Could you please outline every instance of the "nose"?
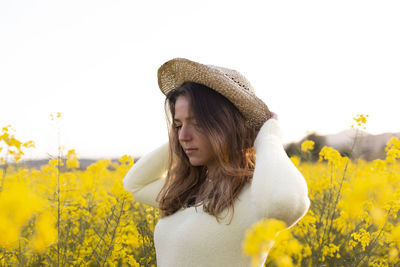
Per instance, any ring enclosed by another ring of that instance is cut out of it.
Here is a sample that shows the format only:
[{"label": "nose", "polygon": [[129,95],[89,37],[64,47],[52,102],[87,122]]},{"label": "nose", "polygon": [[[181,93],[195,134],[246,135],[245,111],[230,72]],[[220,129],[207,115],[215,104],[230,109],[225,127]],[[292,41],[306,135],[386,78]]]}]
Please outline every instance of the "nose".
[{"label": "nose", "polygon": [[181,143],[183,142],[187,142],[191,140],[192,136],[192,134],[190,128],[183,124],[178,133],[178,138]]}]

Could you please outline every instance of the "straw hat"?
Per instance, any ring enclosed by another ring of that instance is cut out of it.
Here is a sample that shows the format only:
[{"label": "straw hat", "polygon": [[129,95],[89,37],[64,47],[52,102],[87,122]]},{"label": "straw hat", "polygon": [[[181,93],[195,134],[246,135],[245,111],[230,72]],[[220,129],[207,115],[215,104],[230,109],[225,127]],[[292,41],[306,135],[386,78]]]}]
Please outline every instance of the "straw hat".
[{"label": "straw hat", "polygon": [[256,128],[260,128],[266,120],[270,118],[271,114],[266,104],[256,96],[253,88],[247,79],[237,71],[221,67],[210,65],[205,65],[182,58],[175,58],[164,63],[158,70],[158,85],[165,96],[172,90],[179,87],[185,82],[195,82],[210,87],[230,100],[246,118],[249,125]]}]

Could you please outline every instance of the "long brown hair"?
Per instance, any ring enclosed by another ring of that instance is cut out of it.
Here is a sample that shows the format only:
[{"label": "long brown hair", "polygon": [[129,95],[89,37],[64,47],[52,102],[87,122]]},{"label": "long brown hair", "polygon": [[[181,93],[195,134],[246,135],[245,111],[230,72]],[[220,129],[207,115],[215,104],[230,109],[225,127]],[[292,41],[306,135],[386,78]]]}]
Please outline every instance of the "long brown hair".
[{"label": "long brown hair", "polygon": [[[220,213],[226,208],[231,207],[234,213],[234,202],[244,186],[250,182],[254,173],[255,160],[254,141],[257,130],[249,127],[244,117],[228,99],[207,86],[191,82],[187,82],[180,87],[173,90],[168,94],[165,103],[165,108],[169,130],[169,160],[166,181],[157,198],[160,204],[161,218],[173,214],[191,201],[195,201],[198,205],[202,201],[204,211],[216,217],[218,222]],[[187,96],[192,111],[201,132],[209,139],[218,166],[213,173],[208,172],[206,166],[192,166],[187,156],[179,143],[177,130],[172,123],[175,115],[175,102],[179,96]]]}]

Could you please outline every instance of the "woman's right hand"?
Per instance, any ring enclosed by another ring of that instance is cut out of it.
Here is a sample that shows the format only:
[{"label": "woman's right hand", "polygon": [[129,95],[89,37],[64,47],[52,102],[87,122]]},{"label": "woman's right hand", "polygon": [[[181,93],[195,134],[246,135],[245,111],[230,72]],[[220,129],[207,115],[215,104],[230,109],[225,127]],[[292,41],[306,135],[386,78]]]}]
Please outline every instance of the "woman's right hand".
[{"label": "woman's right hand", "polygon": [[278,115],[275,113],[271,111],[270,114],[271,112],[271,118],[278,120]]}]

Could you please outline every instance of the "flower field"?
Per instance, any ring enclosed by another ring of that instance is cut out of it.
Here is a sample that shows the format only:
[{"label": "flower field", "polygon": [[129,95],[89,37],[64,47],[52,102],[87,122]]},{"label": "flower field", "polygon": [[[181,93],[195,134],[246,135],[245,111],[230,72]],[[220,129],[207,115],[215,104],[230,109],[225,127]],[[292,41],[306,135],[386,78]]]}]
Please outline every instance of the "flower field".
[{"label": "flower field", "polygon": [[[26,169],[7,164],[4,155],[0,159],[3,166],[0,170],[0,266],[156,266],[153,231],[159,217],[157,210],[136,202],[131,194],[122,187],[122,179],[133,164],[133,159],[128,156],[122,156],[116,164],[108,160],[99,160],[84,170],[79,170],[79,160],[74,150],[70,150],[65,154],[51,160],[39,169]],[[393,137],[386,146],[386,159],[369,162],[342,157],[334,148],[324,147],[320,152],[320,161],[312,163],[293,156],[292,160],[307,180],[311,202],[310,210],[298,224],[288,230],[279,231],[285,226],[277,220],[262,220],[247,231],[242,253],[254,258],[254,263],[258,265],[257,256],[273,245],[266,262],[266,266],[400,266],[400,162],[400,141]],[[9,127],[4,127],[0,135],[0,152],[17,162],[25,151],[35,145],[30,141],[24,143],[17,140]],[[312,142],[308,141],[302,145],[303,153],[308,154],[313,148]]]},{"label": "flower field", "polygon": [[[316,163],[301,162],[298,157],[291,159],[305,177],[309,188],[309,195],[311,202],[311,207],[307,214],[292,228],[279,232],[283,227],[278,220],[267,220],[261,221],[248,231],[246,241],[244,245],[245,252],[256,259],[259,253],[274,240],[275,244],[268,255],[266,266],[400,266],[400,172],[400,165],[398,160],[400,156],[400,141],[392,137],[386,148],[387,156],[385,160],[377,160],[370,162],[359,160],[352,161],[342,156],[334,149],[325,146],[320,152],[320,161]],[[303,150],[308,150],[309,144],[305,144]]]}]

